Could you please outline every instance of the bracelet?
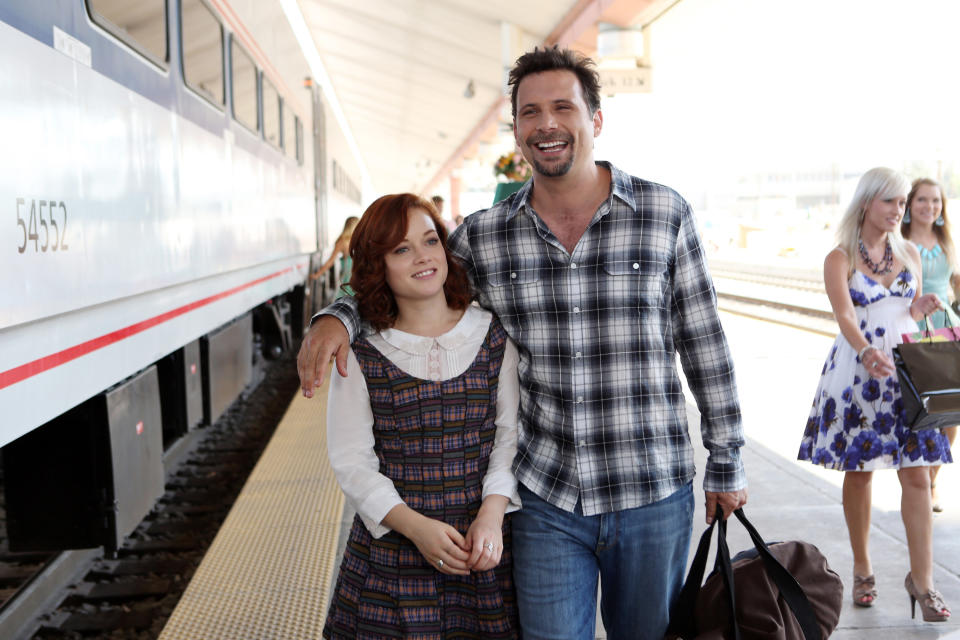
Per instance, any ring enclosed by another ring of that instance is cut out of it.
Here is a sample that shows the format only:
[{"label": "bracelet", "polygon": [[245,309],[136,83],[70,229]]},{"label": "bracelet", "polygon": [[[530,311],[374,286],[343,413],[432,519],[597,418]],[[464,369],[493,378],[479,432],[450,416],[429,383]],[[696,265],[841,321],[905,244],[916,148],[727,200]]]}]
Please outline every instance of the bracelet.
[{"label": "bracelet", "polygon": [[858,357],[862,364],[864,355],[868,350],[872,349],[876,349],[876,347],[872,345],[868,344],[868,345],[864,347],[859,351],[858,356]]}]

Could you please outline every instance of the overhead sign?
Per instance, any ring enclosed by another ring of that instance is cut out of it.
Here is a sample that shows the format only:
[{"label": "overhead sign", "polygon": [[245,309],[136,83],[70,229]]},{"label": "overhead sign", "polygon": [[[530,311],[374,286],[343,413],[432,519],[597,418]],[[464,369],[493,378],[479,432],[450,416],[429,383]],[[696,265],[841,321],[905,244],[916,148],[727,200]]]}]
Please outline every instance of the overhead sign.
[{"label": "overhead sign", "polygon": [[651,91],[651,67],[637,67],[626,69],[605,69],[601,68],[597,70],[600,76],[601,86],[601,92],[605,95],[612,95],[622,93],[639,93]]}]

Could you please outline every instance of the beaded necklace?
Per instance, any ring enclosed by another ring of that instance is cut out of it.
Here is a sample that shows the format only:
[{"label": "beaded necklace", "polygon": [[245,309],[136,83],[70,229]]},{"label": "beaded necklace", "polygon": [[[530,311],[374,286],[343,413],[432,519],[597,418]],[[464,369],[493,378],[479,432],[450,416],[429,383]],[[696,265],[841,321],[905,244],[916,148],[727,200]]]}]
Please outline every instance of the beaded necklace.
[{"label": "beaded necklace", "polygon": [[879,265],[872,261],[861,238],[858,237],[859,253],[865,264],[875,275],[882,275],[891,273],[894,259],[891,244],[888,237],[886,240],[886,245],[884,254]]}]

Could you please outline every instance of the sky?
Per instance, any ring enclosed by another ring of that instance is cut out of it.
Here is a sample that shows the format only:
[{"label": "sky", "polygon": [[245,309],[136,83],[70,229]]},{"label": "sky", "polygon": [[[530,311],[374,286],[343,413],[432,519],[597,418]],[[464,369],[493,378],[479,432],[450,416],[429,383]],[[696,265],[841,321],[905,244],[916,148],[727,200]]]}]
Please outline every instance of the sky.
[{"label": "sky", "polygon": [[633,173],[698,193],[728,184],[738,176],[758,171],[786,171],[838,166],[859,172],[879,164],[910,172],[918,164],[931,168],[960,161],[960,84],[956,67],[960,59],[956,37],[960,26],[960,2],[943,0],[682,0],[649,29],[653,92],[646,94],[626,94],[603,99],[604,131],[596,142],[596,156],[611,160]]}]

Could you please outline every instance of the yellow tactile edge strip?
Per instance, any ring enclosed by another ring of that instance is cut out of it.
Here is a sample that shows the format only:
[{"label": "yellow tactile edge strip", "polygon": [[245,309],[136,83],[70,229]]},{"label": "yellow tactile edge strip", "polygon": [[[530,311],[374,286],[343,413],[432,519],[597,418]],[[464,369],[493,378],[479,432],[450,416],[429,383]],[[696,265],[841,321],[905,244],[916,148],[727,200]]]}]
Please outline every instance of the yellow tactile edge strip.
[{"label": "yellow tactile edge strip", "polygon": [[309,401],[298,392],[162,632],[160,640],[227,640],[319,639],[326,614],[344,504],[344,499],[328,461],[326,446],[326,385]]}]

